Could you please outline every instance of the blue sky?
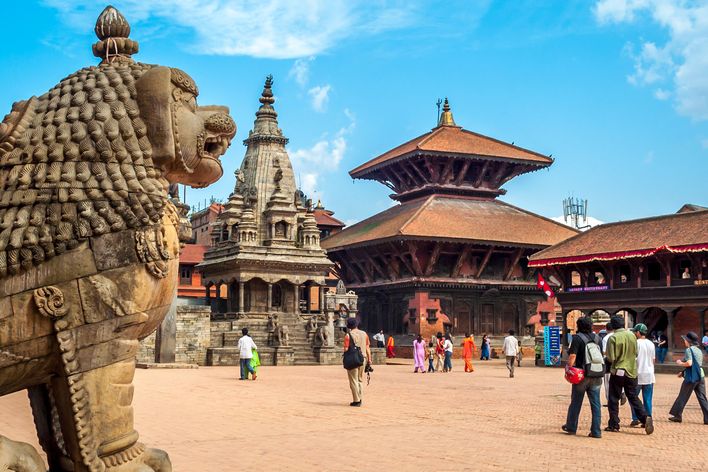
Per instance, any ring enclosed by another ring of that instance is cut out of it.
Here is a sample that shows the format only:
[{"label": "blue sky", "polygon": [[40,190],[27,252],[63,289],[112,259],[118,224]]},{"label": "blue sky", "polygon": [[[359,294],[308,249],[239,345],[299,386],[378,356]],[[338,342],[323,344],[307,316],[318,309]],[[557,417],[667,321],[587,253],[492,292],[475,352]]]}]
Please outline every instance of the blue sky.
[{"label": "blue sky", "polygon": [[[705,1],[623,0],[500,1],[210,0],[124,0],[114,2],[132,24],[131,37],[141,43],[137,60],[182,68],[195,78],[200,88],[199,104],[227,104],[238,126],[237,136],[224,159],[224,178],[206,190],[188,190],[189,204],[228,196],[245,150],[241,143],[251,127],[265,75],[273,73],[281,128],[290,139],[289,151],[302,186],[349,224],[390,207],[389,190],[378,182],[352,181],[346,172],[373,157],[434,127],[436,98],[448,96],[458,125],[549,155],[557,160],[549,169],[519,177],[506,184],[504,200],[549,217],[562,214],[561,200],[571,194],[589,199],[589,213],[604,222],[674,212],[685,202],[708,205],[708,6]],[[38,2],[7,2],[0,37],[0,105],[8,112],[13,101],[44,93],[61,78],[96,61],[91,52],[93,25],[105,3],[88,0],[49,0]]]}]

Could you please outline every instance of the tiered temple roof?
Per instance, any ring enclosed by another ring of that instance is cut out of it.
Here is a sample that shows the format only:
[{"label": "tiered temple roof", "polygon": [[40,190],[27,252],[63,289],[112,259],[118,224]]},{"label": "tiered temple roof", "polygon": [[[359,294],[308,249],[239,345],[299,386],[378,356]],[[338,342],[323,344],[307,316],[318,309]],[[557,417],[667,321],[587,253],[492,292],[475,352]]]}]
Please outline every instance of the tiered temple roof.
[{"label": "tiered temple roof", "polygon": [[398,200],[400,204],[349,227],[327,239],[323,246],[331,252],[347,247],[375,244],[396,239],[411,239],[467,242],[499,246],[541,249],[557,243],[575,235],[577,231],[567,226],[500,201],[495,197],[506,192],[499,187],[514,176],[549,166],[553,161],[550,157],[465,130],[455,124],[447,99],[437,127],[431,131],[375,158],[351,171],[351,177],[380,181],[396,192],[391,198]]},{"label": "tiered temple roof", "polygon": [[430,131],[388,151],[349,172],[353,178],[376,180],[391,188],[395,193],[391,198],[403,201],[422,195],[436,193],[481,196],[495,196],[506,193],[500,187],[515,176],[547,167],[553,163],[553,158],[464,129],[455,124],[447,98],[437,127]]}]

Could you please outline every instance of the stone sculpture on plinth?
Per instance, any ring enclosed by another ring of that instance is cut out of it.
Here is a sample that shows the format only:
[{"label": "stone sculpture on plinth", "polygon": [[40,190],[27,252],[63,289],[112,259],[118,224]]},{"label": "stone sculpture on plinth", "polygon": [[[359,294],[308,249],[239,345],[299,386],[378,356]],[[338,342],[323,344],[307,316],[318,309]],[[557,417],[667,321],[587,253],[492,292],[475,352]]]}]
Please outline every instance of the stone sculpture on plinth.
[{"label": "stone sculpture on plinth", "polygon": [[[180,245],[180,215],[168,196],[169,183],[178,182],[201,188],[217,180],[223,172],[219,160],[237,130],[225,107],[198,107],[196,101],[198,90],[192,78],[179,69],[138,63],[130,57],[138,51],[138,44],[129,38],[130,25],[116,9],[107,6],[94,27],[99,40],[92,49],[102,62],[69,75],[44,95],[17,102],[0,125],[0,396],[27,388],[39,438],[51,471],[171,471],[168,454],[142,445],[133,426],[132,385],[138,341],[157,329],[175,296]],[[0,463],[17,472],[47,470],[32,447],[0,437]]]}]

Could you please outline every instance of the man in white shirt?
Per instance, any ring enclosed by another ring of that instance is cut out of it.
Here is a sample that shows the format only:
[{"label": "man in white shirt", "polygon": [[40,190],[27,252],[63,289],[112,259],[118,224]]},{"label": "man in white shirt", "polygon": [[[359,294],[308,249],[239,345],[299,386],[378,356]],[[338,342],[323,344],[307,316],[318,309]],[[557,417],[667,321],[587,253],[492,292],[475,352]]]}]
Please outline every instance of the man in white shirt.
[{"label": "man in white shirt", "polygon": [[383,330],[381,330],[381,331],[373,336],[374,342],[375,340],[377,344],[376,348],[384,348],[385,346],[385,336]]},{"label": "man in white shirt", "polygon": [[[637,375],[638,385],[647,415],[651,416],[652,410],[653,386],[655,382],[654,366],[655,360],[655,346],[653,342],[646,338],[648,331],[648,327],[644,324],[640,323],[630,330],[637,336]],[[640,425],[640,421],[632,409],[632,421],[629,426],[634,427]]]},{"label": "man in white shirt", "polygon": [[504,338],[503,346],[503,350],[506,360],[506,365],[509,372],[509,377],[512,378],[514,377],[514,367],[516,358],[519,351],[519,344],[518,339],[514,336],[515,332],[512,328],[508,333],[508,336]]},{"label": "man in white shirt", "polygon": [[256,373],[251,364],[251,360],[253,356],[253,349],[257,349],[256,344],[248,334],[248,328],[243,327],[242,332],[243,336],[239,339],[238,344],[240,359],[240,380],[247,380],[249,371],[252,376],[252,380],[256,380]]}]

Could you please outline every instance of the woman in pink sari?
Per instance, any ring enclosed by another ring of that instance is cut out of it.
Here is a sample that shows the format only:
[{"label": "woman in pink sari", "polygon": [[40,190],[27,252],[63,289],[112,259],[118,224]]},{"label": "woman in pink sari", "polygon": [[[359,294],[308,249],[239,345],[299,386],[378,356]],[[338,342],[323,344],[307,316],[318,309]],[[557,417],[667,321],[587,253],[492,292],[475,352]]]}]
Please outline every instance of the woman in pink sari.
[{"label": "woman in pink sari", "polygon": [[421,335],[419,334],[413,342],[413,353],[415,366],[414,373],[416,373],[420,370],[421,374],[427,372],[424,365],[425,361],[425,344],[423,340]]}]

